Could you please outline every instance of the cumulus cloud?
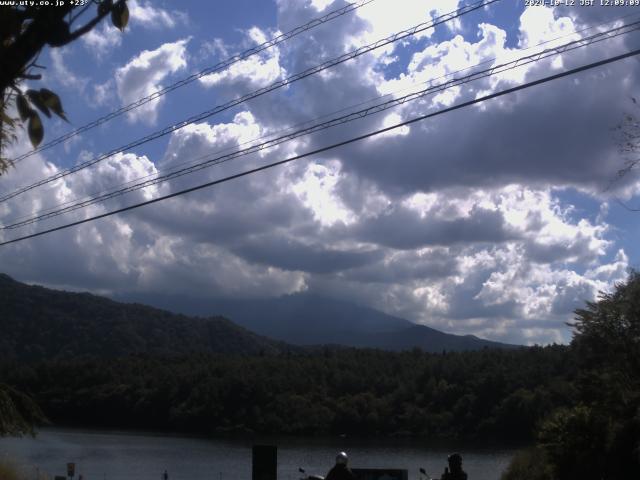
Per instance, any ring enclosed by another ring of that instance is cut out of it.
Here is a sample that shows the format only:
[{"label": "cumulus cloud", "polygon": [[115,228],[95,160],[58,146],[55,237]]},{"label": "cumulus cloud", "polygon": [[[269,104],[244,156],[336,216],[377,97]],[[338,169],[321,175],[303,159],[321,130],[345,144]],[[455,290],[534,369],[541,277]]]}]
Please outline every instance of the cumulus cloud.
[{"label": "cumulus cloud", "polygon": [[63,86],[77,90],[81,92],[85,89],[89,81],[88,79],[72,72],[67,65],[64,52],[58,49],[50,49],[49,54],[51,59],[52,71],[54,79]]},{"label": "cumulus cloud", "polygon": [[[227,69],[201,77],[199,81],[203,86],[208,87],[223,85],[232,85],[235,90],[240,86],[254,89],[266,86],[278,79],[286,76],[286,72],[280,65],[279,60],[280,56],[278,47],[273,47],[236,63]],[[259,45],[272,38],[256,26],[245,32],[252,45]],[[214,50],[226,53],[224,47],[220,42],[213,42]],[[279,32],[272,36],[278,36]]]},{"label": "cumulus cloud", "polygon": [[[186,13],[179,11],[170,11],[154,6],[149,2],[131,0],[128,4],[130,15],[130,19],[128,28],[142,27],[144,29],[173,29],[188,22],[188,17]],[[99,61],[103,60],[110,51],[122,45],[124,34],[115,27],[108,21],[103,21],[102,23],[79,38],[87,50]]]},{"label": "cumulus cloud", "polygon": [[[125,65],[117,69],[115,75],[115,80],[119,97],[124,106],[163,88],[161,82],[171,75],[186,68],[187,64],[187,53],[186,46],[190,39],[183,39],[178,41],[164,44],[152,51],[145,50],[133,58]],[[145,104],[127,114],[130,121],[139,121],[149,124],[155,124],[157,119],[159,106],[164,102],[164,97],[159,97],[158,99]]]},{"label": "cumulus cloud", "polygon": [[[607,198],[601,187],[620,166],[611,131],[637,82],[638,66],[628,61],[407,127],[397,134],[376,138],[100,222],[0,251],[5,271],[25,280],[106,290],[126,287],[136,291],[211,296],[273,296],[306,290],[360,303],[450,332],[521,343],[567,342],[571,335],[565,324],[574,309],[624,277],[632,259],[616,240],[606,208],[587,216],[561,193],[578,190],[598,205]],[[85,173],[65,179],[21,203],[0,206],[3,218],[33,212],[44,206],[235,149],[287,126],[328,114],[384,94],[417,87],[429,81],[482,62],[497,62],[517,55],[505,32],[486,18],[470,31],[458,25],[408,44],[412,52],[394,75],[384,72],[392,52],[364,57],[247,105],[228,116],[175,131],[159,159],[129,151],[101,164],[95,174]],[[211,168],[77,214],[85,215],[215,179],[302,152],[559,70],[600,58],[624,44],[623,38],[571,53],[560,62],[547,61],[398,108],[388,112]],[[386,2],[375,2],[330,26],[269,51],[201,82],[233,96],[342,53],[355,42],[438,15],[429,2],[415,2],[407,9],[380,10]],[[115,82],[123,104],[156,90],[169,75],[186,68],[186,39],[139,54],[116,73]],[[555,9],[526,9],[515,24],[521,48],[585,25],[584,20]],[[337,4],[279,0],[279,29],[284,31]],[[59,168],[39,157],[37,167],[15,176],[17,184]],[[160,113],[156,102],[135,114],[153,122]],[[63,271],[62,263],[71,262],[69,254],[56,255],[61,245],[75,247],[73,267]],[[266,28],[248,31],[254,45],[270,35]],[[453,11],[459,2],[450,1],[441,8]],[[44,254],[54,259],[46,268]]]},{"label": "cumulus cloud", "polygon": [[93,29],[81,37],[81,41],[89,52],[91,52],[99,61],[111,50],[121,45],[123,40],[123,33],[121,32],[115,27],[104,21],[101,25]]},{"label": "cumulus cloud", "polygon": [[[119,217],[111,217],[73,229],[64,230],[56,234],[2,249],[0,259],[4,271],[24,281],[41,283],[59,288],[86,289],[107,294],[121,292],[124,284],[131,291],[162,291],[170,288],[178,294],[209,293],[217,295],[240,296],[244,294],[270,296],[292,293],[304,288],[304,274],[248,262],[232,252],[223,242],[219,246],[209,232],[219,230],[215,221],[234,218],[233,213],[210,202],[202,206],[203,222],[198,225],[191,224],[192,235],[182,230],[185,208],[194,213],[193,198]],[[129,153],[117,155],[99,164],[94,172],[86,170],[57,182],[50,188],[38,189],[32,196],[1,205],[0,212],[4,221],[38,213],[42,208],[80,198],[155,172],[155,165],[146,157]],[[146,189],[63,217],[65,221],[78,220],[167,192],[165,185]],[[249,231],[256,233],[258,220],[266,228],[270,221],[281,216],[284,205],[275,200],[266,207],[256,204],[255,214],[240,218],[245,230],[226,232],[220,237],[235,238]],[[30,158],[29,169],[18,170],[4,185],[10,189],[56,173],[59,169],[39,156]],[[15,231],[0,231],[0,239],[5,240],[56,224],[47,222]],[[272,219],[265,218],[265,213],[272,213]]]},{"label": "cumulus cloud", "polygon": [[[532,47],[544,42],[544,48],[560,43],[566,42],[580,36],[572,33],[577,28],[573,20],[568,16],[556,16],[553,9],[547,8],[529,8],[524,10],[520,18],[520,24],[519,47],[526,48]],[[557,37],[562,37],[554,42],[547,43],[549,39],[553,39]]]},{"label": "cumulus cloud", "polygon": [[[620,92],[629,91],[628,77],[637,74],[637,64],[628,62],[616,64],[578,76],[528,90],[412,126],[409,135],[378,142],[375,152],[363,147],[351,149],[349,161],[344,168],[383,183],[384,188],[410,192],[416,189],[426,191],[449,186],[483,186],[519,182],[562,185],[588,188],[593,192],[603,189],[619,168],[619,157],[611,130],[620,120],[628,99]],[[434,58],[434,73],[427,72],[424,78],[454,70],[462,65],[455,58],[469,58],[471,52],[483,52],[475,56],[480,62],[503,50],[504,41],[488,40],[488,36],[497,36],[497,29],[485,27],[480,40],[471,48],[467,41],[446,41],[426,48],[426,58]],[[506,85],[488,80],[467,85],[445,103],[467,100],[518,82],[516,78],[509,78]],[[607,55],[607,48],[621,47],[621,40],[614,40],[605,47],[601,44],[571,53],[564,60],[566,66],[580,65]],[[425,107],[438,108],[438,101],[409,104],[401,110],[405,119],[425,113]],[[523,69],[522,80],[533,80],[547,74],[550,62]],[[390,160],[402,145],[402,168],[394,168]],[[420,54],[416,54],[412,66],[414,73],[423,70]],[[496,46],[495,50],[479,48],[482,43]],[[608,88],[586,88],[586,85],[600,85]],[[398,76],[397,82],[408,77]],[[442,48],[443,56],[436,55]]]},{"label": "cumulus cloud", "polygon": [[184,12],[176,10],[170,12],[164,9],[155,6],[150,2],[131,0],[129,3],[130,19],[133,26],[139,25],[144,28],[151,29],[159,29],[174,28],[180,24],[186,24],[188,20],[188,15]]}]

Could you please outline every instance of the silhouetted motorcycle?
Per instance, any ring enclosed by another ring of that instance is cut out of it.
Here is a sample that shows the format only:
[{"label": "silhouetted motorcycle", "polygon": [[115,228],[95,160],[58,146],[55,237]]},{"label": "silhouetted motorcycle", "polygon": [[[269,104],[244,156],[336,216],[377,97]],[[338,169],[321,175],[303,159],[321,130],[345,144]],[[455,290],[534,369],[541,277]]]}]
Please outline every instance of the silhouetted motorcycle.
[{"label": "silhouetted motorcycle", "polygon": [[324,480],[324,476],[318,475],[307,475],[305,470],[303,468],[299,468],[299,472],[303,475],[300,479],[301,480]]},{"label": "silhouetted motorcycle", "polygon": [[434,480],[425,470],[424,468],[420,468],[419,470],[420,474],[420,480]]}]

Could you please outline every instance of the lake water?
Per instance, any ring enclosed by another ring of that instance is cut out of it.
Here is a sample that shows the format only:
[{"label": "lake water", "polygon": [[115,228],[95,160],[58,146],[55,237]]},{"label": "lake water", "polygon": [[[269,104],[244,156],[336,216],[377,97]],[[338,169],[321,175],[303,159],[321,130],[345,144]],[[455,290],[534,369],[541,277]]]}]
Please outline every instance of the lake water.
[{"label": "lake water", "polygon": [[66,462],[76,462],[76,478],[81,473],[84,480],[161,480],[162,472],[167,469],[170,480],[249,480],[251,476],[251,448],[254,443],[278,445],[278,480],[299,480],[298,468],[302,467],[309,473],[325,475],[333,463],[337,451],[348,451],[351,466],[355,468],[403,468],[409,470],[409,480],[419,480],[419,468],[423,467],[431,476],[439,478],[445,467],[447,454],[459,449],[464,459],[464,467],[471,480],[497,480],[513,456],[514,450],[492,447],[434,446],[415,441],[382,439],[300,438],[284,437],[270,438],[214,439],[140,433],[63,429],[43,429],[36,438],[0,438],[0,458],[6,457],[24,467],[30,478],[35,477],[37,469],[50,475],[66,475]]}]

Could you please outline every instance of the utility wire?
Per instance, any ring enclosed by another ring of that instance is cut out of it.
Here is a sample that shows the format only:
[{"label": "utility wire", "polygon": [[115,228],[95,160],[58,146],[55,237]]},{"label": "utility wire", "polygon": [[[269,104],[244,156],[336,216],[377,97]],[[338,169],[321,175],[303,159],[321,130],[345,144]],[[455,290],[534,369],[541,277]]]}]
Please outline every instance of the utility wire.
[{"label": "utility wire", "polygon": [[297,27],[287,32],[274,37],[263,43],[224,60],[152,93],[118,109],[83,126],[71,131],[48,142],[35,149],[16,157],[13,161],[15,163],[66,141],[80,134],[92,129],[158,98],[172,91],[189,84],[207,75],[221,71],[228,68],[232,65],[288,40],[300,34],[344,15],[374,1],[375,0],[359,0],[318,18],[314,18],[305,24]]},{"label": "utility wire", "polygon": [[[248,145],[263,139],[274,137],[285,132],[292,132],[296,129],[313,123],[336,114],[344,112],[393,96],[411,89],[406,87],[390,93],[378,96],[320,116],[313,119],[304,121],[275,131],[270,132],[253,139],[242,142],[238,146]],[[235,150],[236,146],[229,146],[195,158],[189,161],[176,164],[173,169],[163,170],[114,185],[110,188],[123,188],[152,177],[156,177],[163,173],[168,173],[176,169],[174,168],[194,165],[208,158],[212,155]],[[573,35],[598,28],[634,16],[638,16],[636,12],[566,33],[520,50],[522,52],[535,49]],[[112,189],[98,191],[83,197],[76,197],[48,208],[41,209],[37,213],[38,217],[42,214],[59,210],[68,205],[93,199],[112,192]],[[432,84],[436,81],[497,61],[499,57],[493,57],[475,65],[463,68],[420,83]],[[12,222],[16,223],[24,219],[34,218],[32,214],[16,216]],[[4,228],[9,228],[13,225],[8,225]]]},{"label": "utility wire", "polygon": [[502,0],[481,0],[441,16],[429,22],[424,22],[408,29],[396,33],[333,59],[327,61],[279,81],[209,110],[167,127],[128,144],[113,150],[96,158],[86,161],[41,180],[0,197],[0,203],[6,201],[30,190],[67,176],[97,163],[116,154],[133,148],[166,135],[189,125],[205,119],[239,104],[291,84],[295,82],[390,44],[452,20],[465,14]]},{"label": "utility wire", "polygon": [[33,238],[121,213],[213,186],[275,167],[350,144],[440,115],[535,86],[611,63],[640,54],[640,48],[632,51],[585,65],[553,75],[465,102],[434,112],[413,118],[409,120],[346,140],[282,160],[258,167],[239,173],[162,196],[115,210],[45,230],[6,241],[0,243],[2,246]]},{"label": "utility wire", "polygon": [[33,216],[25,220],[19,221],[0,227],[3,230],[18,228],[67,213],[163,182],[189,174],[243,156],[258,152],[309,134],[337,126],[388,110],[397,106],[462,85],[485,78],[554,56],[558,55],[599,42],[617,37],[640,29],[640,20],[636,22],[618,27],[558,46],[512,60],[512,61],[474,72],[466,76],[452,79],[440,84],[432,85],[425,89],[350,113],[324,122],[318,123],[260,143],[223,155],[219,156],[131,185],[84,200],[62,208]]}]

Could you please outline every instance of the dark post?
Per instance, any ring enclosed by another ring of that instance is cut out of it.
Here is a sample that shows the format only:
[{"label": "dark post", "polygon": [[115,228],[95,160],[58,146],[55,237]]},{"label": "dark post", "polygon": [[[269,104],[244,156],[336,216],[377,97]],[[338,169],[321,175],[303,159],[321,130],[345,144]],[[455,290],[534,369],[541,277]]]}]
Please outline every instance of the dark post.
[{"label": "dark post", "polygon": [[252,480],[277,480],[277,447],[270,445],[254,445],[252,451]]}]

